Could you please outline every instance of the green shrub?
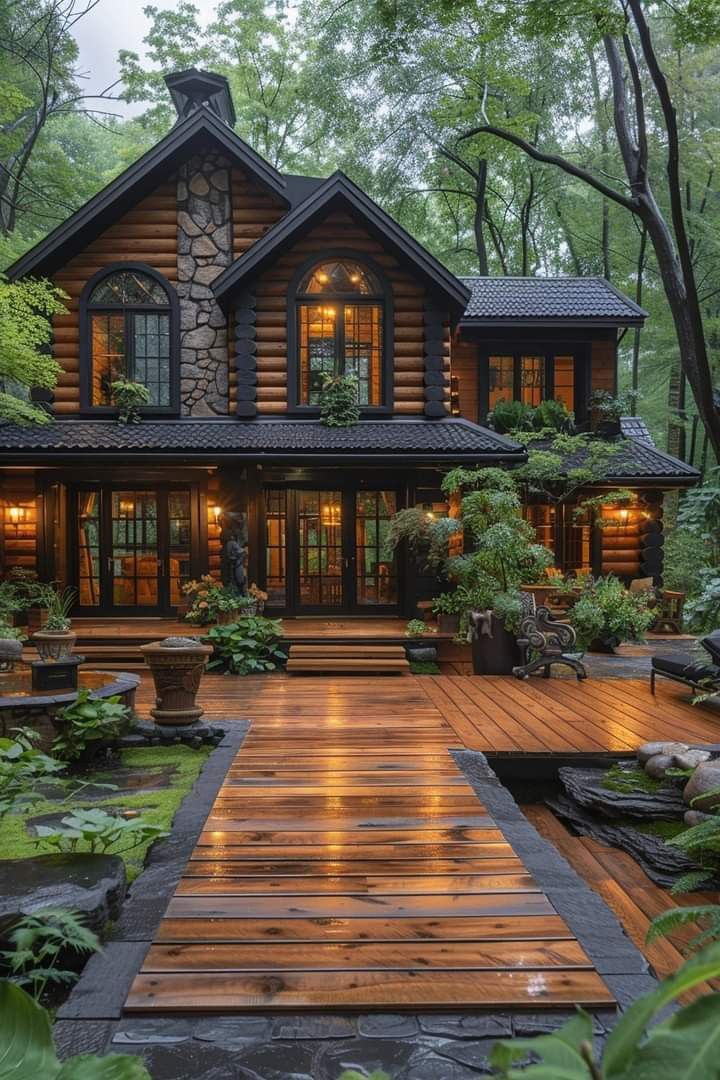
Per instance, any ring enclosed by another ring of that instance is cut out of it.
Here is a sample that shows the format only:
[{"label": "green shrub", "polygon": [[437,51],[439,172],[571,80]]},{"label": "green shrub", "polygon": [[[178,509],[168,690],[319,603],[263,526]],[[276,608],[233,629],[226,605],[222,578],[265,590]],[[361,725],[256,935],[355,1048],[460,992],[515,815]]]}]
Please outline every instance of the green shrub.
[{"label": "green shrub", "polygon": [[429,628],[425,622],[421,619],[412,619],[408,621],[405,630],[405,636],[411,638],[418,638],[429,632]]},{"label": "green shrub", "polygon": [[52,752],[65,762],[72,762],[83,756],[93,743],[99,743],[119,737],[128,729],[130,717],[130,709],[121,703],[118,696],[103,699],[91,697],[89,690],[79,690],[76,701],[60,710],[57,718],[61,731],[52,744]]},{"label": "green shrub", "polygon": [[87,851],[91,853],[104,853],[112,849],[112,853],[120,855],[136,847],[169,835],[161,826],[146,822],[141,815],[125,818],[120,813],[112,814],[98,807],[76,809],[61,819],[60,825],[52,827],[36,825],[35,829],[38,845],[49,845],[59,852]]},{"label": "green shrub", "polygon": [[244,610],[255,607],[257,601],[254,597],[241,595],[235,588],[221,584],[210,575],[204,575],[198,580],[190,581],[183,586],[183,594],[191,598],[191,606],[185,616],[186,620],[196,625],[206,625],[217,621],[221,615],[229,615],[240,616]]},{"label": "green shrub", "polygon": [[278,646],[282,633],[282,622],[278,619],[271,619],[260,616],[243,616],[233,623],[213,627],[202,640],[213,646],[214,654],[208,669],[222,669],[227,673],[244,675],[272,671],[286,661],[286,655]]},{"label": "green shrub", "polygon": [[138,1057],[112,1054],[104,1057],[88,1054],[76,1056],[61,1063],[55,1053],[48,1013],[20,987],[8,981],[0,981],[0,1080],[152,1080]]},{"label": "green shrub", "polygon": [[509,434],[516,431],[531,431],[534,426],[533,421],[534,411],[532,407],[516,400],[506,401],[502,399],[496,403],[488,418],[488,422],[494,430],[501,434]]},{"label": "green shrub", "polygon": [[140,408],[151,403],[151,394],[147,387],[140,383],[124,379],[113,381],[110,386],[112,403],[118,410],[117,421],[122,424],[138,423],[141,419]]},{"label": "green shrub", "polygon": [[699,590],[696,596],[686,602],[684,612],[685,621],[689,629],[697,633],[708,633],[720,627],[720,567],[702,569],[696,572],[696,580],[699,585]]},{"label": "green shrub", "polygon": [[586,649],[594,640],[613,648],[625,641],[641,641],[644,634],[654,620],[654,615],[647,605],[647,598],[641,594],[631,594],[614,574],[594,579],[588,579],[580,596],[568,613],[568,619],[576,630],[579,648]]}]

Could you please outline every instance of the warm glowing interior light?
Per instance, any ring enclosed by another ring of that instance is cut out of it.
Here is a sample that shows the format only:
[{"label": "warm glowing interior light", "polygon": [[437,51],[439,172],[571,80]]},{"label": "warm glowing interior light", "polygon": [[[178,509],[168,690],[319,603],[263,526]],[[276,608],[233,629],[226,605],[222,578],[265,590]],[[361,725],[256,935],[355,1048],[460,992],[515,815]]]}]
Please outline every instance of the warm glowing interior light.
[{"label": "warm glowing interior light", "polygon": [[329,281],[329,275],[323,271],[319,271],[316,276],[321,283],[325,283]]},{"label": "warm glowing interior light", "polygon": [[212,515],[215,523],[217,525],[222,514],[222,508],[218,505],[214,505],[209,509]]},{"label": "warm glowing interior light", "polygon": [[623,522],[627,522],[629,518],[629,509],[620,509],[619,514],[620,520]]},{"label": "warm glowing interior light", "polygon": [[18,506],[10,506],[8,509],[8,516],[11,523],[17,525],[23,516],[23,509]]}]

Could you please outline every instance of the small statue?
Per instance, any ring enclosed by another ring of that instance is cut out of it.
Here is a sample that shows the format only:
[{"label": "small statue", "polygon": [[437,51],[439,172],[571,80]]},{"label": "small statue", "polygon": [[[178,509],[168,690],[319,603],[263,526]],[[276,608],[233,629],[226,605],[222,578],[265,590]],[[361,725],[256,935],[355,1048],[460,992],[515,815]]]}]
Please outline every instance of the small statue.
[{"label": "small statue", "polygon": [[14,639],[0,639],[0,672],[13,672],[15,664],[21,661],[23,648],[21,641]]},{"label": "small statue", "polygon": [[247,517],[246,513],[223,513],[220,518],[220,538],[222,546],[221,563],[221,577],[224,585],[232,587],[242,596],[247,595],[248,530]]}]

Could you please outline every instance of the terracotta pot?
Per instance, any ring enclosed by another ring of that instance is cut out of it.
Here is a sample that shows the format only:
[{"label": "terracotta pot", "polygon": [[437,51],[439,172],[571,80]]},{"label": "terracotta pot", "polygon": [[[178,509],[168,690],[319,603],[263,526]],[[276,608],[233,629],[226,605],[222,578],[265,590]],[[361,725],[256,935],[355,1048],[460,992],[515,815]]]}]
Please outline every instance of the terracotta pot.
[{"label": "terracotta pot", "polygon": [[212,647],[189,638],[170,638],[140,646],[140,650],[152,674],[156,693],[156,707],[149,711],[159,725],[191,725],[203,715],[204,710],[196,704],[196,697],[205,665],[212,652]]},{"label": "terracotta pot", "polygon": [[41,659],[47,661],[57,661],[71,658],[77,635],[73,630],[60,631],[40,630],[32,634],[32,642],[36,647]]}]

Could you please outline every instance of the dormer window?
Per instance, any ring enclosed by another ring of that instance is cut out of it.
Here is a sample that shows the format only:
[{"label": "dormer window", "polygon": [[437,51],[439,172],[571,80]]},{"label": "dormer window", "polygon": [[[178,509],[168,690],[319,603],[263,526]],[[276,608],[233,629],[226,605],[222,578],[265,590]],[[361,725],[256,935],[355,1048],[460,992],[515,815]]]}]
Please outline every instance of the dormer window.
[{"label": "dormer window", "polygon": [[324,375],[353,375],[358,380],[358,402],[361,407],[381,407],[385,405],[384,344],[387,314],[385,291],[377,275],[365,265],[348,258],[337,258],[313,265],[300,279],[296,294],[297,341],[298,347],[297,374],[297,403],[301,406],[317,407],[320,403]]},{"label": "dormer window", "polygon": [[81,300],[81,317],[83,321],[83,403],[89,409],[113,409],[112,383],[122,379],[143,384],[151,394],[148,412],[176,412],[177,380],[174,343],[177,332],[177,298],[170,285],[155,271],[148,267],[124,266],[97,274],[88,284]]},{"label": "dormer window", "polygon": [[499,401],[517,400],[535,408],[544,400],[553,399],[561,401],[580,419],[585,419],[587,353],[583,347],[559,348],[534,346],[526,348],[496,348],[481,354],[481,386],[479,416],[481,423]]}]

